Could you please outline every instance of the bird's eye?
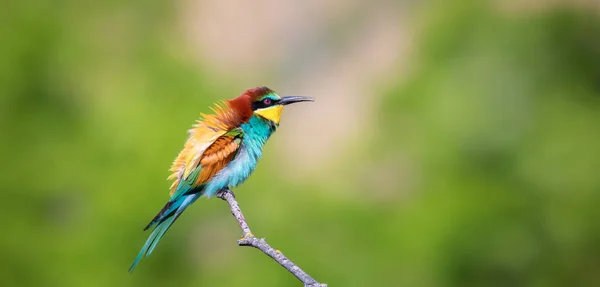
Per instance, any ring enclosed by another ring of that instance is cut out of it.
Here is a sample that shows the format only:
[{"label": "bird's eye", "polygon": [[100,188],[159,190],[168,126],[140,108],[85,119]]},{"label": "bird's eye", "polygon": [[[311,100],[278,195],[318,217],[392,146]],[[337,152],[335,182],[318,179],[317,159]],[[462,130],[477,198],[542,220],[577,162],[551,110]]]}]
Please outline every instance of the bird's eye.
[{"label": "bird's eye", "polygon": [[263,98],[263,104],[266,105],[270,105],[272,102],[273,101],[269,98],[265,98],[264,100]]}]

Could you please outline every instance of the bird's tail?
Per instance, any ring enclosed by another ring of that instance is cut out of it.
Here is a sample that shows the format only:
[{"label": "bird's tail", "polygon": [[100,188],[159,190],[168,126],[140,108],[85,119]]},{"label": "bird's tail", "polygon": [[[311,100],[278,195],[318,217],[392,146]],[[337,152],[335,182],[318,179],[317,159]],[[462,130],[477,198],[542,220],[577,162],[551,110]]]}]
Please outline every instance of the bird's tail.
[{"label": "bird's tail", "polygon": [[129,273],[133,271],[141,259],[150,255],[153,251],[160,240],[165,234],[171,226],[186,208],[198,198],[198,194],[191,194],[180,198],[174,202],[168,202],[144,230],[156,225],[156,226],[142,248],[129,269]]}]

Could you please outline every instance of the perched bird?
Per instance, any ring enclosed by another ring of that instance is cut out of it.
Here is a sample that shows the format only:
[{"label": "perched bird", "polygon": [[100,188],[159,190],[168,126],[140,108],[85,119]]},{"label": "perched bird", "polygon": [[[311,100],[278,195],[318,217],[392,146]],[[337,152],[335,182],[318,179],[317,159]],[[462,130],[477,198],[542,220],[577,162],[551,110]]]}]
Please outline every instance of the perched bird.
[{"label": "perched bird", "polygon": [[315,100],[309,97],[294,96],[290,97],[281,97],[272,90],[266,87],[257,87],[246,91],[236,98],[217,105],[213,110],[214,114],[209,115],[201,114],[202,118],[189,130],[189,136],[182,150],[173,162],[169,179],[173,181],[170,190],[170,199],[160,211],[143,230],[155,227],[128,271],[133,271],[140,259],[151,254],[160,240],[184,210],[201,196],[211,197],[221,190],[238,185],[245,181],[255,168],[262,155],[262,148],[271,135],[278,127],[284,106],[293,103]]}]

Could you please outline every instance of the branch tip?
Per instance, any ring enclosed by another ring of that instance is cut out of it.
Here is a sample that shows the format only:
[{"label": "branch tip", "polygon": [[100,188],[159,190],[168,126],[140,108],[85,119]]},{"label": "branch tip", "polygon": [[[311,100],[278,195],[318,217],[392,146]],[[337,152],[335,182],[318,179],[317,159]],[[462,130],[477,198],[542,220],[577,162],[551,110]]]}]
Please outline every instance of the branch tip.
[{"label": "branch tip", "polygon": [[266,255],[270,257],[291,273],[303,283],[305,287],[327,287],[327,284],[319,283],[285,256],[283,254],[280,250],[276,250],[269,245],[264,238],[258,239],[252,233],[235,198],[234,192],[227,188],[220,191],[216,194],[217,197],[222,199],[228,203],[231,209],[231,213],[236,219],[242,231],[243,237],[238,240],[238,246],[250,246],[259,249]]}]

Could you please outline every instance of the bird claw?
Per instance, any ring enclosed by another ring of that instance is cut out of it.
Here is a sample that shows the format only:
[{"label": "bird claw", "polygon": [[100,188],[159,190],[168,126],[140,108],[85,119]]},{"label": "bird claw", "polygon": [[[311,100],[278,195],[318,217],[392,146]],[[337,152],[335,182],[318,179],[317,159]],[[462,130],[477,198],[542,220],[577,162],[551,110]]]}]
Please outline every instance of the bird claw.
[{"label": "bird claw", "polygon": [[235,194],[230,189],[226,188],[226,189],[219,190],[216,194],[217,197],[225,200],[225,197],[226,193],[231,193],[232,197],[235,198]]}]

